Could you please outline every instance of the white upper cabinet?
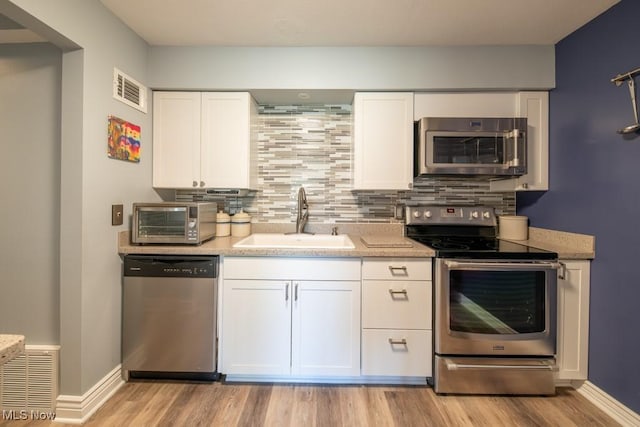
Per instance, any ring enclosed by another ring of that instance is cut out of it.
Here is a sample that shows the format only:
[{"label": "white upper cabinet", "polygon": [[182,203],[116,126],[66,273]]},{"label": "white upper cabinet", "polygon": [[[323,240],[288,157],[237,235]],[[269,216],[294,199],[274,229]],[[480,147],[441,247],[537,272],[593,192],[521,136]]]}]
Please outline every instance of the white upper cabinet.
[{"label": "white upper cabinet", "polygon": [[424,117],[526,117],[528,122],[527,149],[527,174],[516,178],[498,179],[492,180],[490,186],[492,191],[541,191],[548,190],[548,157],[549,109],[548,92],[542,91],[530,92],[462,93],[425,93],[415,94],[414,120],[418,120]]},{"label": "white upper cabinet", "polygon": [[157,188],[200,188],[201,181],[200,148],[201,132],[201,97],[200,93],[188,92],[154,92],[153,97],[153,186]]},{"label": "white upper cabinet", "polygon": [[353,190],[407,190],[412,188],[413,178],[413,108],[414,102],[412,93],[356,93],[354,97],[354,152],[353,177],[354,181]]},{"label": "white upper cabinet", "polygon": [[250,94],[245,92],[154,92],[153,121],[153,186],[157,188],[219,188],[250,189],[255,188],[257,179],[256,143],[256,129],[252,127],[257,117],[257,107]]},{"label": "white upper cabinet", "polygon": [[515,96],[515,92],[493,93],[461,93],[415,93],[414,119],[417,120],[427,117],[516,117],[516,106],[514,100]]},{"label": "white upper cabinet", "polygon": [[207,172],[207,181],[217,188],[256,189],[257,179],[256,167],[257,161],[257,131],[255,127],[257,115],[257,105],[249,93],[244,92],[240,93],[213,92],[202,94],[202,123],[201,127],[203,166]]},{"label": "white upper cabinet", "polygon": [[528,130],[527,141],[527,174],[514,179],[491,181],[491,190],[496,191],[545,191],[549,189],[548,178],[549,146],[549,103],[548,92],[537,92],[519,92],[516,96],[516,116],[521,117],[526,117]]}]

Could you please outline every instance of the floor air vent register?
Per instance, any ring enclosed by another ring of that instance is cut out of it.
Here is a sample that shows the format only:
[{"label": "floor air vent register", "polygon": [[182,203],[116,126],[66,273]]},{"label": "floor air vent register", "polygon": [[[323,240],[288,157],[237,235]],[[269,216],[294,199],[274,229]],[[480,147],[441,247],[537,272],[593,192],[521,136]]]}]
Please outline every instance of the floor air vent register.
[{"label": "floor air vent register", "polygon": [[54,412],[58,390],[58,360],[59,350],[55,348],[34,346],[26,346],[26,353],[0,366],[0,409],[4,414],[9,413],[15,414],[24,411]]}]

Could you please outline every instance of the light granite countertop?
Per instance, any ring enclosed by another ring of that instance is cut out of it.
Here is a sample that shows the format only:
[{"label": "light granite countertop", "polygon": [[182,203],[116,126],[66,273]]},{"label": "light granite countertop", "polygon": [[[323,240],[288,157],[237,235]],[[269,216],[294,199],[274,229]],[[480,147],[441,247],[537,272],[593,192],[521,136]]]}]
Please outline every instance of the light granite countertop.
[{"label": "light granite countertop", "polygon": [[24,353],[24,343],[25,337],[21,335],[0,334],[0,365],[1,365]]},{"label": "light granite countertop", "polygon": [[559,259],[572,260],[590,260],[595,258],[595,237],[588,235],[558,231],[532,227],[529,227],[528,236],[528,240],[516,241],[512,242],[523,244],[528,246],[551,251],[558,253]]},{"label": "light granite countertop", "polygon": [[[139,245],[131,244],[129,231],[121,231],[118,236],[118,250],[121,255],[137,254],[206,255],[239,256],[285,256],[368,257],[435,257],[435,250],[410,239],[402,238],[403,224],[337,224],[342,234],[347,234],[354,244],[355,249],[313,249],[291,248],[234,248],[233,245],[245,237],[217,237],[200,245]],[[593,236],[529,227],[529,240],[514,242],[538,248],[557,252],[560,259],[593,259],[595,255],[595,240]],[[400,238],[411,243],[412,247],[367,247],[360,237],[375,236],[377,241],[384,240],[384,236],[388,236],[390,241],[397,242]],[[252,224],[252,233],[282,233],[291,231],[291,224]],[[309,231],[317,233],[330,233],[334,224],[317,224],[306,227]]]},{"label": "light granite countertop", "polygon": [[[367,247],[361,239],[360,235],[348,234],[355,247],[351,249],[318,249],[296,248],[234,248],[233,245],[245,237],[217,237],[200,245],[131,245],[128,232],[122,232],[119,236],[119,251],[120,255],[133,254],[146,254],[197,255],[249,256],[300,256],[351,257],[432,257],[436,254],[434,250],[410,239],[403,239],[411,244],[411,247]],[[389,240],[397,243],[398,237],[394,237]]]}]

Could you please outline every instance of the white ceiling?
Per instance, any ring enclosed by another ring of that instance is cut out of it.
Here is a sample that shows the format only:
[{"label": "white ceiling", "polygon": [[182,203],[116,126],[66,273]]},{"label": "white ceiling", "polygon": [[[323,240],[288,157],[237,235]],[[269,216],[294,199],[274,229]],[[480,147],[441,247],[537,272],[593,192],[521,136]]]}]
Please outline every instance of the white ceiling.
[{"label": "white ceiling", "polygon": [[270,46],[414,46],[437,45],[497,45],[534,44],[553,45],[618,2],[619,0],[271,0],[100,0],[103,4],[151,45]]}]

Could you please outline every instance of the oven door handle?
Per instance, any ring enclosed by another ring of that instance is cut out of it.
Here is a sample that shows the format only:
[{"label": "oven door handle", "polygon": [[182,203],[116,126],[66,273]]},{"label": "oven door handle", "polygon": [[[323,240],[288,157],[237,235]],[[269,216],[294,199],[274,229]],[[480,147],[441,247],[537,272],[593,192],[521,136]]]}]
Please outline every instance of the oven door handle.
[{"label": "oven door handle", "polygon": [[471,369],[485,369],[490,370],[497,369],[495,370],[504,369],[529,370],[546,370],[555,371],[559,369],[555,364],[547,363],[531,365],[511,365],[477,364],[472,364],[456,363],[450,359],[446,359],[445,363],[448,370]]},{"label": "oven door handle", "polygon": [[563,266],[558,262],[543,262],[539,261],[527,262],[520,261],[514,262],[486,262],[460,261],[446,260],[445,265],[450,268],[485,269],[497,268],[514,269],[532,268],[539,269],[551,269],[558,270]]}]

